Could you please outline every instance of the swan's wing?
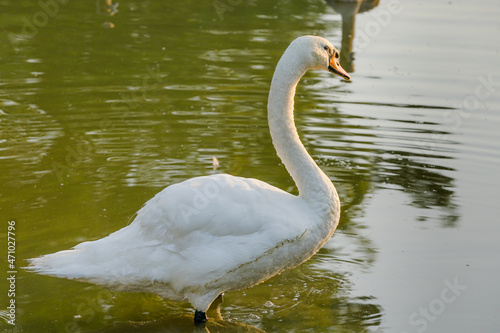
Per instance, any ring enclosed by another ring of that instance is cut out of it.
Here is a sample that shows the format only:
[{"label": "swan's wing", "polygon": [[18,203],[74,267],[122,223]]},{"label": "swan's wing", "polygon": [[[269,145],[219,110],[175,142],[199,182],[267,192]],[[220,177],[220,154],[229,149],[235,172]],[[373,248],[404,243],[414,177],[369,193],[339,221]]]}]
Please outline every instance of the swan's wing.
[{"label": "swan's wing", "polygon": [[297,197],[258,180],[220,174],[211,176],[193,178],[166,188],[145,204],[138,212],[133,224],[140,224],[143,235],[147,238],[158,239],[168,243],[180,243],[177,241],[196,232],[203,232],[217,237],[230,236],[242,236],[255,233],[263,229],[285,229],[279,232],[293,231],[296,220],[293,214],[304,210]]},{"label": "swan's wing", "polygon": [[[311,218],[309,208],[297,197],[257,180],[223,175],[194,178],[166,188],[147,203],[138,213],[132,225],[139,225],[145,242],[158,241],[158,243],[168,247],[168,252],[176,251],[185,262],[198,261],[200,266],[193,265],[193,269],[206,271],[229,270],[247,262],[255,260],[277,245],[292,241],[304,234]],[[179,259],[179,265],[183,263]]]}]

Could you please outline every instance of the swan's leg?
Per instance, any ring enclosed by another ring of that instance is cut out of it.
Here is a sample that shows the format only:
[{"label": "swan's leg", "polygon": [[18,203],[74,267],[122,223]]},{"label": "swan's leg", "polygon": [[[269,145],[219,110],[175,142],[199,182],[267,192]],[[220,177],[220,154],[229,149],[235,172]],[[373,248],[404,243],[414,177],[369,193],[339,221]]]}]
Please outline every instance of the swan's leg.
[{"label": "swan's leg", "polygon": [[211,307],[214,307],[219,308],[220,304],[224,303],[223,302],[223,297],[224,293],[220,293],[222,294],[219,294],[217,298],[215,299],[211,305]]},{"label": "swan's leg", "polygon": [[195,310],[195,313],[194,318],[195,324],[200,324],[206,322],[208,318],[207,317],[205,312],[201,311]]},{"label": "swan's leg", "polygon": [[223,303],[223,294],[221,293],[212,303],[209,308],[207,312],[207,315],[209,315],[211,319],[212,318],[218,321],[219,320],[223,320],[221,313],[220,305]]},{"label": "swan's leg", "polygon": [[[222,303],[222,294],[216,293],[213,294],[208,294],[207,298],[205,298],[210,300],[210,301],[207,305],[209,310],[212,306],[215,301],[217,307],[217,309],[221,302]],[[194,320],[196,324],[202,324],[208,320],[208,318],[206,314],[206,312],[197,310],[195,305],[195,313]],[[219,313],[216,317],[217,320],[222,319],[220,316],[220,311],[221,310],[217,311]],[[202,304],[198,304],[199,309],[200,308],[205,308]],[[210,297],[214,297],[211,300]]]}]

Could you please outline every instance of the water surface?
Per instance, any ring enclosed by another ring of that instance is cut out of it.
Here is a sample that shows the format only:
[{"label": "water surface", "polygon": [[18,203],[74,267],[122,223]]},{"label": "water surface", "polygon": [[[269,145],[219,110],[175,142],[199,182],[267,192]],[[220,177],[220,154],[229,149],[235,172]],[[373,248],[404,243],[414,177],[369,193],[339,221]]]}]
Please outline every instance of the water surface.
[{"label": "water surface", "polygon": [[[119,293],[82,283],[22,272],[25,259],[69,248],[81,242],[100,238],[126,225],[142,204],[166,186],[195,176],[212,174],[212,155],[220,160],[220,172],[260,179],[295,194],[297,189],[276,156],[268,132],[266,116],[267,93],[274,66],[290,41],[303,34],[323,35],[342,50],[342,63],[353,75],[349,83],[323,72],[308,72],[297,89],[296,123],[305,146],[337,187],[342,203],[341,223],[333,238],[308,262],[249,290],[227,293],[221,308],[222,319],[213,319],[206,328],[210,331],[331,332],[494,332],[500,327],[498,298],[499,254],[498,194],[494,193],[500,182],[496,169],[500,161],[499,113],[500,105],[500,22],[500,6],[494,1],[367,1],[355,2],[217,1],[121,2],[112,16],[103,2],[69,2],[44,9],[34,1],[1,1],[0,96],[0,209],[2,244],[6,244],[8,221],[16,221],[16,330],[26,332],[192,332],[192,310],[188,304],[165,301],[153,295]],[[1,278],[0,294],[6,295],[10,285]],[[8,305],[9,298],[2,295],[0,309]],[[7,275],[7,261],[2,259],[1,270]],[[14,328],[2,322],[5,332]]]}]

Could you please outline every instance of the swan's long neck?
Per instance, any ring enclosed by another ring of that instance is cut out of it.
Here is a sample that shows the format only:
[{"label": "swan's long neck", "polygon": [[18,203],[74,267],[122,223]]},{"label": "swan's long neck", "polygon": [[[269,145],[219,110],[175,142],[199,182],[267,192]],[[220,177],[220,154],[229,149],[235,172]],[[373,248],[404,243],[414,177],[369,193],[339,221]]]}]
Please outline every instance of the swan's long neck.
[{"label": "swan's long neck", "polygon": [[300,140],[295,126],[293,113],[294,109],[294,98],[296,87],[300,79],[307,70],[292,52],[285,52],[277,66],[271,84],[268,103],[268,119],[272,140],[278,155],[298,187],[299,196],[303,198],[316,209],[324,210],[328,214],[338,213],[339,205],[337,193],[331,181],[323,172],[308,153]]}]

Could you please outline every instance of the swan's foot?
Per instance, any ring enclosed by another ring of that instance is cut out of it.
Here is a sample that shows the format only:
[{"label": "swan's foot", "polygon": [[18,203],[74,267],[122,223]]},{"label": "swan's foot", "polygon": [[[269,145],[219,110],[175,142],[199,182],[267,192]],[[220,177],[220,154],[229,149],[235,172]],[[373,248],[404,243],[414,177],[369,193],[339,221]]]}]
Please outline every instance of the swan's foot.
[{"label": "swan's foot", "polygon": [[195,310],[195,313],[194,318],[195,324],[200,324],[206,322],[208,319],[205,312],[201,311]]}]

